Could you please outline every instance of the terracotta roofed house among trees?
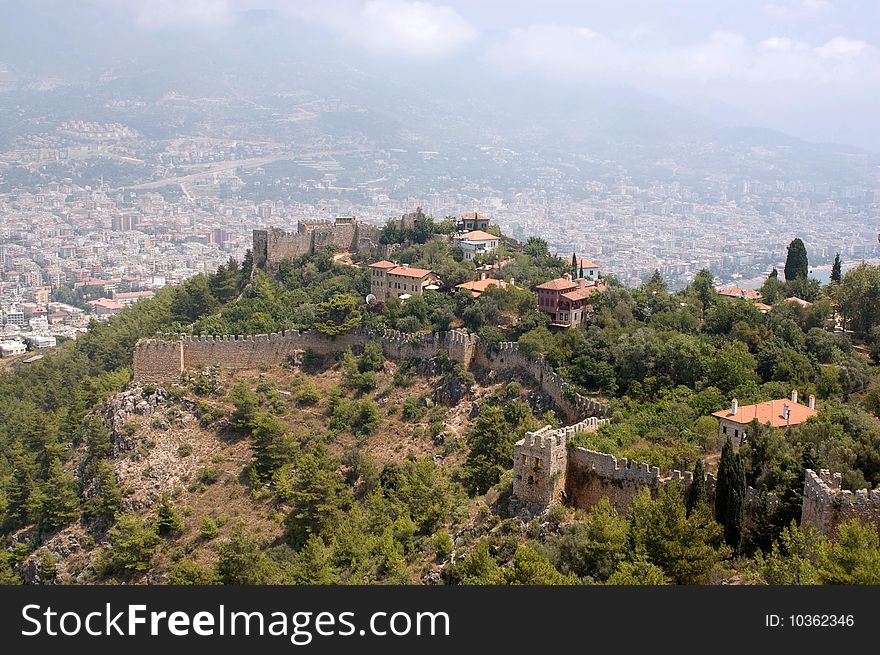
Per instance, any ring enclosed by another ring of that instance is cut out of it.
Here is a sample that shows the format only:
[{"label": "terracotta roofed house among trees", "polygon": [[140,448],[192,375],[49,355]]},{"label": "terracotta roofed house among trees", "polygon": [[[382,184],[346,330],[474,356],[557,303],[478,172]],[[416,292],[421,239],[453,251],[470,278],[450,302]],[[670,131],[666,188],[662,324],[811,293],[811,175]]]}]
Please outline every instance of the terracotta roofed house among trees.
[{"label": "terracotta roofed house among trees", "polygon": [[792,390],[790,399],[778,399],[750,405],[739,406],[737,399],[732,399],[730,408],[714,412],[712,415],[719,419],[719,440],[722,445],[729,435],[734,447],[738,448],[747,437],[747,426],[756,419],[763,424],[778,428],[786,428],[803,423],[809,419],[818,415],[815,405],[815,399],[814,395],[809,396],[807,405],[798,403],[798,390]]},{"label": "terracotta roofed house among trees", "polygon": [[422,295],[426,288],[438,282],[438,278],[431,270],[411,267],[407,264],[398,265],[384,260],[370,265],[371,273],[371,292],[380,302],[392,297],[408,297],[414,295]]}]

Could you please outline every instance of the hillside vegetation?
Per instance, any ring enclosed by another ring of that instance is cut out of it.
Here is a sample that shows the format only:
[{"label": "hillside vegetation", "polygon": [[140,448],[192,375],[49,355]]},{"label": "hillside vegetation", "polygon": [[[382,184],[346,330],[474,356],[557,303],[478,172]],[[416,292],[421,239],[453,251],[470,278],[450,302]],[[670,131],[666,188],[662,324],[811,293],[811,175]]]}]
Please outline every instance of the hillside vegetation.
[{"label": "hillside vegetation", "polygon": [[[880,387],[873,358],[880,354],[880,269],[862,265],[826,288],[799,276],[784,282],[771,275],[762,291],[772,310],[762,314],[751,302],[721,298],[704,270],[682,292],[670,293],[659,274],[635,290],[610,281],[584,327],[551,333],[530,289],[568,269],[535,237],[519,249],[503,248],[495,274],[517,279],[516,286],[484,292],[478,299],[438,290],[406,301],[364,306],[370,280],[363,262],[337,263],[329,251],[283,265],[273,278],[238,261],[140,302],[37,362],[0,375],[0,578],[3,582],[346,583],[402,582],[523,584],[768,582],[773,583],[880,583],[880,550],[875,526],[846,523],[833,540],[796,527],[805,468],[837,470],[850,490],[880,484]],[[783,501],[757,524],[731,531],[730,519],[675,485],[655,498],[642,492],[624,517],[604,501],[585,513],[558,506],[536,517],[511,511],[512,447],[525,431],[559,423],[551,403],[525,379],[500,379],[490,371],[467,372],[448,359],[387,361],[379,343],[332,361],[308,355],[282,368],[236,372],[205,370],[159,388],[130,385],[133,346],[140,337],[181,334],[247,334],[310,328],[333,336],[364,325],[414,332],[464,326],[489,343],[516,341],[524,352],[541,355],[578,390],[610,402],[613,421],[596,432],[577,436],[577,444],[669,468],[724,468],[713,413],[737,397],[742,404],[787,396],[792,388],[818,397],[819,416],[786,432],[754,425],[749,440],[732,460],[746,483]],[[398,260],[436,269],[448,286],[474,277],[473,263],[458,261],[447,243],[427,237],[424,243],[404,242]],[[834,331],[833,305],[851,332]],[[807,306],[785,300],[792,295],[813,303]]]}]

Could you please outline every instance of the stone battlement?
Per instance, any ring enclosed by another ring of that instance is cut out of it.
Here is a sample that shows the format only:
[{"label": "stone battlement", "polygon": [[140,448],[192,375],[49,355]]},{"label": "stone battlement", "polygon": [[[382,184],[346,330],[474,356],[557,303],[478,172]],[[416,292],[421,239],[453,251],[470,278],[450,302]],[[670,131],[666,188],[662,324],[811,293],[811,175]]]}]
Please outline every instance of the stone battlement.
[{"label": "stone battlement", "polygon": [[320,355],[338,354],[349,348],[358,349],[371,341],[381,343],[387,355],[394,358],[413,356],[428,358],[436,356],[442,350],[447,352],[449,357],[467,367],[472,359],[477,337],[461,330],[419,335],[406,334],[395,330],[360,330],[350,333],[331,337],[314,330],[304,331],[291,330],[277,333],[249,335],[197,336],[183,335],[176,340],[142,339],[136,344],[134,356],[134,379],[142,383],[158,383],[177,379],[184,371],[217,366],[224,368],[243,369],[285,364],[296,352],[310,351]]},{"label": "stone battlement", "polygon": [[379,231],[376,227],[362,222],[353,217],[338,217],[332,221],[318,220],[300,220],[295,233],[276,228],[257,229],[253,230],[253,248],[254,264],[259,268],[273,270],[283,261],[298,258],[305,255],[312,255],[328,245],[339,251],[356,252],[374,252],[378,250]]},{"label": "stone battlement", "polygon": [[136,344],[134,356],[134,379],[143,383],[158,383],[177,379],[185,371],[216,366],[235,369],[243,369],[285,364],[298,351],[310,351],[320,355],[339,354],[348,348],[359,349],[371,340],[382,343],[386,356],[396,359],[407,357],[431,358],[443,351],[467,369],[477,359],[482,366],[503,370],[517,370],[528,374],[552,400],[566,420],[577,421],[589,416],[581,427],[577,423],[566,428],[568,437],[577,431],[596,429],[599,418],[608,415],[607,405],[575,393],[572,386],[565,382],[542,357],[532,358],[521,354],[515,342],[505,342],[496,347],[484,343],[477,336],[462,329],[436,333],[410,334],[388,329],[383,331],[362,329],[331,337],[314,330],[303,331],[291,330],[276,333],[251,335],[183,335],[176,340],[142,339]]},{"label": "stone battlement", "polygon": [[880,489],[862,489],[854,491],[841,489],[841,477],[839,473],[832,474],[826,469],[822,469],[818,473],[811,469],[807,469],[805,474],[801,526],[810,525],[824,533],[833,533],[839,524],[853,518],[858,518],[865,522],[872,523],[880,527]]},{"label": "stone battlement", "polygon": [[477,358],[479,364],[486,368],[500,371],[518,369],[530,375],[551,398],[567,420],[574,422],[585,416],[607,417],[608,411],[607,405],[577,393],[572,385],[566,382],[541,355],[531,357],[521,353],[516,342],[502,342],[491,346],[478,343]]}]

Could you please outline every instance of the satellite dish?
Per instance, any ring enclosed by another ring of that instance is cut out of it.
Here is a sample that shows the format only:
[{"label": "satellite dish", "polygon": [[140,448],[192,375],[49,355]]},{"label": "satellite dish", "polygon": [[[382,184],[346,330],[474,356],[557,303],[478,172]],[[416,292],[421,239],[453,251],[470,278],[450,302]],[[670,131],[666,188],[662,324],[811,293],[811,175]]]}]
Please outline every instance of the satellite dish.
[{"label": "satellite dish", "polygon": [[366,296],[365,301],[368,305],[373,304],[378,300],[374,294],[371,293]]}]

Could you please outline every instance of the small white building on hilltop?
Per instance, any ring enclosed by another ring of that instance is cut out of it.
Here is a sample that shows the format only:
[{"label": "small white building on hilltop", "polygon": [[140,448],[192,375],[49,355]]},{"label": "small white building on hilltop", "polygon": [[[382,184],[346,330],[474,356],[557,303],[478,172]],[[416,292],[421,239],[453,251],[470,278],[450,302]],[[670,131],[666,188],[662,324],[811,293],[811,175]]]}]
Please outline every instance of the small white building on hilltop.
[{"label": "small white building on hilltop", "polygon": [[499,237],[481,230],[475,230],[456,237],[456,241],[463,254],[466,261],[472,260],[478,256],[483,256],[495,251],[498,247]]}]

